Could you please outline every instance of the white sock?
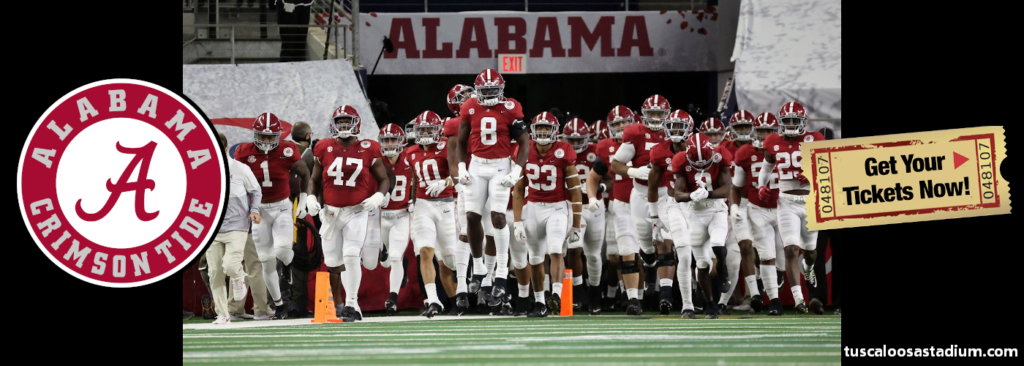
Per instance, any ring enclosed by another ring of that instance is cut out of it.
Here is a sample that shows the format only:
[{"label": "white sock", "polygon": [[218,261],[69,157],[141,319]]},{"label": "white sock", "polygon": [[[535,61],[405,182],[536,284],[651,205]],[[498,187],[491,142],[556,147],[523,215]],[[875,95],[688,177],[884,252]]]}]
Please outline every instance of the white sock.
[{"label": "white sock", "polygon": [[607,290],[606,297],[610,298],[615,296],[617,288],[617,287],[613,285],[609,285],[608,287],[607,285]]},{"label": "white sock", "polygon": [[529,296],[530,292],[529,284],[525,284],[525,285],[520,284],[519,286],[518,284],[518,297],[522,298],[526,298]]},{"label": "white sock", "polygon": [[774,265],[769,265],[761,264],[760,267],[761,278],[764,285],[766,294],[768,295],[769,299],[774,299],[778,298],[778,292],[777,273]]},{"label": "white sock", "polygon": [[793,295],[794,301],[797,304],[803,303],[804,299],[801,286],[799,285],[795,285],[790,287]]},{"label": "white sock", "polygon": [[484,262],[484,257],[478,258],[473,258],[473,264],[474,268],[473,275],[486,275],[488,272]]},{"label": "white sock", "polygon": [[630,289],[626,289],[627,298],[631,300],[633,299],[637,299],[638,297],[638,289],[632,288]]},{"label": "white sock", "polygon": [[550,285],[551,279],[550,274],[545,274],[544,281],[544,291],[548,291],[551,289]]},{"label": "white sock", "polygon": [[562,288],[563,284],[559,282],[560,283],[554,283],[550,286],[552,286],[552,293],[556,295],[561,296]]},{"label": "white sock", "polygon": [[269,291],[271,296],[271,300],[282,300],[278,273],[276,269],[276,265],[277,261],[276,257],[272,257],[270,260],[262,262],[263,274],[267,288]]},{"label": "white sock", "polygon": [[346,302],[346,306],[357,307],[358,305],[358,293],[360,286],[362,274],[361,260],[359,256],[349,257],[345,256],[344,261],[347,268],[351,268],[342,273],[342,278],[345,283]]},{"label": "white sock", "polygon": [[671,287],[673,284],[673,279],[669,278],[661,278],[659,282],[661,287]]},{"label": "white sock", "polygon": [[492,280],[490,276],[485,276],[481,282],[481,287],[483,288],[492,286]]},{"label": "white sock", "polygon": [[497,259],[496,256],[485,255],[484,256],[484,264],[486,271],[486,275],[488,286],[492,283],[495,271],[495,264]]},{"label": "white sock", "polygon": [[760,295],[760,293],[757,287],[756,280],[756,275],[749,275],[745,277],[746,286],[751,296]]},{"label": "white sock", "polygon": [[[634,291],[637,291],[637,296],[636,296],[639,300],[643,300],[644,298],[644,293],[646,289],[646,283],[642,278],[640,281],[639,289],[634,289]],[[630,290],[627,290],[627,294],[628,292]]]},{"label": "white sock", "polygon": [[537,302],[542,303],[546,302],[543,300],[545,300],[544,291],[539,291],[541,292],[535,292],[534,294],[536,303]]},{"label": "white sock", "polygon": [[436,287],[435,283],[424,284],[426,290],[427,296],[427,303],[435,303],[440,304],[437,294]]},{"label": "white sock", "polygon": [[[509,257],[509,247],[511,231],[508,226],[504,228],[495,230],[493,235],[496,251],[496,257],[495,276],[501,278],[507,278],[509,271],[508,267]],[[508,218],[512,218],[509,214]]]},{"label": "white sock", "polygon": [[573,286],[579,286],[583,284],[583,276],[581,275],[579,276],[574,276],[572,280],[573,284]]},{"label": "white sock", "polygon": [[[391,266],[390,271],[389,280],[390,292],[395,293],[399,293],[401,282],[404,276],[405,269],[400,260],[394,264],[396,265]],[[391,264],[391,260],[384,263],[388,263]]]},{"label": "white sock", "polygon": [[623,280],[619,280],[619,291],[625,291],[626,289],[626,284],[621,281]]},{"label": "white sock", "polygon": [[467,278],[466,271],[460,269],[457,274],[457,294],[466,293],[468,292]]}]

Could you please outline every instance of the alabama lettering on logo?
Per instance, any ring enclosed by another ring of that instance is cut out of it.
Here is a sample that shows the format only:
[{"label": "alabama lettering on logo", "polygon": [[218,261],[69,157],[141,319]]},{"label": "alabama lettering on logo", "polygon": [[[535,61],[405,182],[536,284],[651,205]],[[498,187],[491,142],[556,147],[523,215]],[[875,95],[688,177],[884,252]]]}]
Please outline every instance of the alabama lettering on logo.
[{"label": "alabama lettering on logo", "polygon": [[224,154],[212,125],[198,110],[179,95],[155,84],[133,79],[108,79],[87,84],[68,93],[55,102],[38,120],[27,138],[19,161],[18,192],[21,212],[29,232],[40,249],[57,267],[86,282],[107,287],[137,287],[158,281],[179,271],[201,254],[216,234],[225,207],[227,192],[227,172]]}]

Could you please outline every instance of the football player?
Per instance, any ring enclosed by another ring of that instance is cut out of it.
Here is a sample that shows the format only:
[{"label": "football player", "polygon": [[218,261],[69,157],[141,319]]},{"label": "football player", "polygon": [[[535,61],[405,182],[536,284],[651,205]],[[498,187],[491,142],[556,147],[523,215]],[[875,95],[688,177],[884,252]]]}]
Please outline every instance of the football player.
[{"label": "football player", "polygon": [[[520,149],[527,148],[529,155],[525,171],[525,179],[517,183],[514,192],[513,209],[515,220],[515,235],[519,241],[527,243],[534,292],[536,301],[529,317],[545,317],[549,311],[558,313],[561,308],[560,298],[564,271],[564,261],[563,256],[567,249],[567,239],[574,246],[580,246],[580,224],[582,205],[581,188],[576,166],[576,152],[567,142],[557,141],[559,126],[557,119],[546,111],[533,118],[531,125],[531,141],[529,145],[519,145]],[[550,264],[552,293],[545,308],[544,302],[545,254],[550,257]],[[571,198],[568,205],[565,198],[568,194]],[[571,216],[572,227],[567,224]],[[567,215],[571,206],[572,215]],[[527,185],[530,192],[525,193]]]},{"label": "football player", "polygon": [[415,193],[410,188],[413,173],[406,161],[404,150],[406,146],[406,133],[395,124],[388,124],[381,129],[379,134],[385,166],[395,174],[395,186],[381,211],[381,238],[386,250],[380,258],[382,268],[390,268],[389,283],[389,298],[385,302],[385,310],[390,315],[394,315],[397,311],[397,301],[399,292],[405,277],[405,266],[403,262],[404,254],[410,238],[410,215],[414,210],[414,201],[412,197]]},{"label": "football player", "polygon": [[680,289],[682,293],[684,318],[694,318],[690,277],[691,251],[689,244],[689,231],[681,204],[677,203],[668,193],[668,189],[673,189],[675,178],[671,159],[680,152],[685,151],[686,142],[693,130],[692,116],[682,110],[676,110],[667,117],[664,123],[664,129],[667,139],[650,149],[651,171],[648,179],[653,183],[648,186],[648,199],[649,209],[647,221],[653,225],[653,235],[656,248],[660,291],[659,310],[662,315],[668,315],[672,309],[673,272],[676,272],[676,257],[673,253],[673,246],[682,253],[677,256],[682,259],[681,273],[675,273],[680,279]]},{"label": "football player", "polygon": [[457,283],[455,304],[451,315],[462,315],[469,307],[466,281],[469,253],[458,250],[455,218],[454,189],[455,182],[450,178],[447,151],[447,141],[441,138],[443,123],[436,113],[429,111],[424,111],[416,118],[414,132],[416,136],[417,146],[407,151],[407,162],[414,170],[413,185],[417,188],[415,196],[418,210],[414,216],[412,225],[414,248],[420,255],[421,274],[425,280],[428,300],[431,304],[425,316],[431,318],[443,309],[436,295],[436,285],[432,283],[434,278],[433,258],[436,250],[439,257],[438,261],[441,266],[456,267]]},{"label": "football player", "polygon": [[[637,245],[629,233],[635,233],[635,229],[630,229],[633,225],[629,204],[630,196],[633,189],[633,180],[623,175],[611,171],[608,175],[614,175],[612,187],[612,199],[606,212],[606,252],[609,263],[609,268],[615,269],[619,278],[619,294],[624,298],[628,298],[624,293],[631,289],[636,290],[638,286],[638,278],[636,274],[640,270],[635,265],[634,251],[630,252]],[[611,166],[613,157],[621,145],[624,132],[629,126],[635,123],[636,116],[629,108],[620,105],[613,108],[609,113],[606,119],[611,137],[603,139],[598,143],[598,156],[601,162],[607,167]],[[604,210],[604,202],[600,200],[590,200],[588,209],[592,211]],[[614,310],[613,291],[609,289],[603,309]],[[632,291],[632,298],[636,298],[636,291]],[[632,166],[631,160],[626,166]],[[626,264],[627,259],[632,264]]]},{"label": "football player", "polygon": [[[735,159],[736,153],[745,146],[749,146],[754,139],[752,127],[754,122],[754,116],[746,110],[739,110],[733,114],[729,120],[729,128],[728,132],[733,138],[725,141],[720,145],[734,156],[733,174],[734,178],[733,190],[730,195],[730,237],[726,247],[733,251],[733,241],[738,252],[728,256],[727,267],[732,271],[728,274],[730,278],[738,278],[742,272],[748,289],[751,293],[752,299],[751,307],[757,312],[761,311],[763,304],[752,300],[761,300],[757,284],[755,270],[755,258],[750,227],[747,217],[747,210],[748,198],[743,194],[744,184],[737,185],[735,180],[738,173],[734,170],[737,164],[746,163]],[[726,305],[739,281],[731,281],[728,291],[721,298],[720,305]],[[749,159],[749,155],[744,158]]]},{"label": "football player", "polygon": [[[715,245],[712,249],[714,256],[712,262],[714,267],[711,271],[713,279],[712,286],[715,290],[713,295],[718,302],[728,301],[729,296],[721,296],[722,293],[731,293],[735,281],[730,281],[730,268],[738,269],[738,261],[736,257],[730,258],[727,254],[732,251],[738,254],[740,250],[731,230],[727,235],[725,245]],[[731,151],[725,148],[724,138],[728,131],[721,120],[715,117],[710,117],[705,120],[698,129],[699,132],[705,134],[715,148],[725,159],[732,161]],[[727,306],[719,309],[727,313]],[[735,260],[737,263],[730,265],[730,260]]]},{"label": "football player", "polygon": [[[573,272],[574,300],[574,310],[580,310],[585,299],[589,304],[599,304],[601,299],[600,290],[600,283],[602,271],[602,261],[601,252],[604,241],[605,227],[605,219],[604,210],[591,211],[585,209],[582,213],[581,230],[583,248],[575,248],[571,245],[581,242],[570,242],[568,257],[570,268]],[[586,180],[594,164],[597,160],[597,145],[590,142],[592,134],[587,124],[579,118],[570,119],[563,129],[562,135],[575,151],[577,156],[576,166],[583,190],[582,194],[583,204],[588,206],[589,202],[587,195]],[[583,284],[583,265],[581,255],[586,256],[588,276],[588,285],[585,292]]]},{"label": "football player", "polygon": [[[804,256],[803,275],[808,285],[813,288],[816,281],[813,269],[816,256],[817,231],[808,231],[806,225],[806,211],[804,203],[810,187],[808,180],[802,173],[802,160],[800,154],[800,144],[804,142],[819,141],[824,140],[824,136],[818,132],[806,131],[806,112],[803,106],[796,102],[789,102],[782,107],[777,116],[780,123],[780,132],[769,135],[764,142],[764,148],[767,152],[758,179],[759,188],[758,195],[763,199],[769,198],[771,194],[769,183],[772,173],[777,167],[779,176],[778,223],[785,249],[787,277],[790,283],[798,314],[806,314],[808,310],[800,284],[801,263],[798,258],[802,252]],[[817,313],[822,306],[820,300],[813,298],[810,307]]]},{"label": "football player", "polygon": [[[503,93],[505,82],[499,73],[492,69],[486,69],[477,76],[473,88],[474,97],[464,102],[460,107],[459,150],[458,170],[451,178],[464,185],[467,232],[472,252],[474,267],[483,268],[483,249],[484,231],[482,225],[482,215],[490,215],[496,248],[507,248],[509,239],[505,214],[511,189],[522,175],[522,170],[527,158],[527,149],[520,149],[513,165],[510,158],[512,154],[511,141],[515,140],[522,147],[527,146],[528,138],[521,104],[513,98],[505,98]],[[472,164],[467,168],[469,157],[472,156]],[[492,295],[498,295],[496,285]]]},{"label": "football player", "polygon": [[[754,246],[760,261],[760,274],[765,291],[770,301],[769,315],[777,316],[782,314],[782,304],[778,297],[778,288],[776,268],[776,257],[783,249],[779,235],[776,211],[778,195],[778,174],[772,171],[769,182],[770,194],[765,200],[758,195],[758,180],[765,154],[763,142],[766,137],[778,131],[778,121],[773,114],[766,112],[758,116],[752,125],[753,131],[752,142],[739,148],[734,156],[733,192],[729,199],[733,204],[731,213],[735,228],[740,231],[740,226],[734,224],[739,220],[748,221]],[[763,307],[763,300],[756,283],[756,279],[749,275],[744,279],[751,294],[751,307],[759,313]],[[741,205],[736,207],[736,198],[741,196],[743,202],[749,201],[745,209]],[[784,260],[784,255],[779,256]]]},{"label": "football player", "polygon": [[[646,268],[645,285],[651,289],[655,288],[654,280],[657,274],[654,269],[657,257],[652,235],[652,224],[647,221],[649,215],[648,190],[650,167],[650,149],[664,141],[663,123],[671,111],[669,102],[661,95],[653,95],[645,100],[641,108],[642,119],[643,123],[629,126],[623,133],[623,143],[616,152],[611,165],[612,171],[618,174],[625,175],[633,179],[633,189],[630,195],[629,212],[616,212],[616,215],[629,215],[632,221],[632,226],[619,231],[619,236],[627,236],[633,243],[630,248],[630,254],[639,252]],[[630,291],[629,280],[626,280],[627,293],[631,303],[627,309],[627,315],[639,315],[642,311],[639,301],[635,301],[634,293]],[[632,162],[632,167],[626,166],[627,162]],[[622,262],[625,270],[626,263]]]},{"label": "football player", "polygon": [[[280,141],[280,136],[283,130],[282,122],[272,113],[262,113],[253,122],[254,142],[240,145],[235,152],[235,159],[247,165],[260,183],[263,196],[259,208],[262,220],[253,227],[253,236],[259,260],[262,264],[264,278],[276,307],[275,318],[284,319],[287,315],[287,307],[281,295],[280,278],[277,269],[278,259],[283,265],[282,274],[290,276],[291,272],[290,265],[294,255],[292,248],[294,231],[293,227],[292,204],[288,199],[290,191],[290,179],[293,174],[299,176],[301,185],[305,187],[309,183],[310,173],[308,167],[300,161],[299,146],[292,141]],[[295,213],[296,218],[301,219],[306,216],[308,210],[301,203]],[[300,192],[299,201],[304,202],[306,194]]]},{"label": "football player", "polygon": [[710,269],[712,262],[712,247],[724,247],[728,230],[727,206],[725,202],[731,188],[731,180],[728,169],[731,162],[721,153],[722,149],[714,147],[706,135],[699,133],[691,136],[687,141],[685,151],[677,154],[673,157],[673,169],[676,174],[675,195],[676,202],[693,202],[689,212],[690,243],[693,255],[696,260],[698,271],[698,281],[704,295],[706,319],[718,319],[718,307],[711,294],[716,291],[712,287]]},{"label": "football player", "polygon": [[[385,193],[390,191],[391,185],[379,143],[375,141],[358,139],[361,123],[358,113],[353,106],[342,105],[334,111],[330,125],[331,138],[319,140],[314,148],[314,163],[313,174],[305,204],[311,214],[320,214],[324,262],[330,273],[330,280],[335,299],[341,299],[342,281],[347,296],[343,308],[341,300],[336,303],[336,312],[340,318],[362,320],[362,313],[357,301],[362,274],[360,263],[368,225],[367,214],[372,209],[378,209],[385,201]],[[322,211],[318,198],[323,193],[324,206]]]}]

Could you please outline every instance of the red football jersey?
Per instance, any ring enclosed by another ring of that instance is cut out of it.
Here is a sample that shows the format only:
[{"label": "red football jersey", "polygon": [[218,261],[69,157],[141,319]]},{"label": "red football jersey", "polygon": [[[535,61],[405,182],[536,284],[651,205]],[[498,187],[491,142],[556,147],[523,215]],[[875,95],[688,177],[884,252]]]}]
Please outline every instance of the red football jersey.
[{"label": "red football jersey", "polygon": [[274,149],[266,153],[257,149],[253,143],[245,143],[236,148],[235,159],[249,166],[254,175],[261,185],[262,189],[262,202],[275,202],[289,197],[290,191],[290,169],[301,157],[298,145],[290,141],[280,141],[279,145]]},{"label": "red football jersey", "polygon": [[[442,130],[442,135],[449,139],[458,138],[459,129],[461,122],[461,118],[457,116],[449,119],[444,123]],[[413,132],[407,131],[407,134]]]},{"label": "red football jersey", "polygon": [[472,98],[463,103],[460,110],[461,122],[470,124],[471,129],[466,152],[480,157],[490,159],[506,157],[510,156],[512,151],[511,144],[510,128],[515,120],[522,120],[524,117],[521,104],[514,99],[508,98],[503,102],[490,107],[479,105],[476,99]]},{"label": "red football jersey", "polygon": [[727,169],[732,164],[731,157],[727,150],[717,146],[714,151],[721,155],[719,162],[713,163],[703,171],[697,169],[691,166],[686,158],[685,151],[677,153],[672,159],[673,170],[677,174],[685,174],[687,178],[687,185],[688,191],[693,191],[699,188],[696,182],[698,179],[704,182],[706,190],[711,191],[722,186],[726,182],[722,182],[718,179],[721,169]]},{"label": "red football jersey", "polygon": [[393,165],[385,156],[384,163],[387,168],[392,170],[396,179],[395,187],[390,195],[390,199],[384,209],[387,210],[407,209],[410,196],[409,188],[412,182],[412,170],[406,161],[406,155],[403,151],[397,157]]},{"label": "red football jersey", "polygon": [[763,145],[766,152],[774,155],[776,168],[779,174],[779,180],[782,181],[794,179],[798,181],[801,185],[809,182],[802,174],[802,159],[800,155],[800,142],[821,141],[825,140],[824,136],[820,133],[816,132],[806,132],[793,141],[788,140],[775,133],[768,136],[765,140]]},{"label": "red football jersey", "polygon": [[[630,192],[633,186],[633,181],[624,176],[613,173],[614,179],[612,197],[613,199],[628,203],[630,198]],[[612,138],[606,138],[598,142],[597,148],[598,158],[611,170],[611,160],[621,143]],[[632,162],[628,162],[626,166],[632,166]]]},{"label": "red football jersey", "polygon": [[[576,163],[577,173],[580,180],[583,194],[582,202],[585,204],[589,201],[586,193],[586,180],[590,171],[593,167],[594,163],[598,161],[598,152],[596,144],[591,143],[583,153],[577,153],[577,159]],[[567,193],[566,199],[569,200],[568,191]]]},{"label": "red football jersey", "polygon": [[778,186],[778,175],[777,171],[772,171],[769,185],[770,191],[769,199],[763,200],[759,197],[757,184],[759,175],[762,168],[764,157],[764,150],[759,151],[751,145],[747,144],[739,148],[734,157],[734,164],[742,168],[744,172],[746,182],[745,187],[742,188],[745,192],[750,203],[764,208],[776,208],[779,191]]},{"label": "red football jersey", "polygon": [[[724,140],[718,145],[729,151],[732,155],[736,155],[735,154],[741,146],[736,141],[732,140]],[[744,145],[750,145],[748,144],[750,143],[746,144]]]},{"label": "red football jersey", "polygon": [[663,187],[674,188],[674,168],[672,165],[673,156],[677,153],[672,151],[672,142],[667,140],[651,148],[650,155],[651,164],[664,170],[659,185],[659,186]]},{"label": "red football jersey", "polygon": [[417,198],[430,199],[453,197],[454,191],[454,187],[447,187],[436,197],[427,195],[426,190],[428,183],[447,178],[450,175],[447,157],[447,141],[443,140],[435,144],[426,146],[416,145],[411,149],[407,151],[406,162],[412,169],[416,175],[418,181],[417,194]]},{"label": "red football jersey", "polygon": [[314,148],[314,156],[323,168],[322,176],[311,179],[323,179],[323,194],[325,203],[335,207],[345,207],[359,204],[378,190],[378,183],[374,178],[370,170],[375,161],[384,158],[381,153],[381,148],[379,142],[368,140],[363,140],[348,146],[344,146],[335,138],[321,139]]},{"label": "red football jersey", "polygon": [[[633,145],[635,152],[632,162],[634,167],[640,167],[645,166],[650,163],[650,150],[655,146],[665,140],[663,131],[656,131],[652,130],[643,124],[634,124],[627,127],[623,134],[623,143],[629,142]],[[646,180],[635,179],[635,182],[642,185],[649,184]]]},{"label": "red football jersey", "polygon": [[575,166],[576,160],[576,152],[568,143],[561,141],[554,142],[550,148],[543,156],[537,151],[535,142],[531,141],[528,160],[524,172],[527,185],[526,202],[556,202],[565,201],[568,194],[565,179],[565,168],[571,166]]}]

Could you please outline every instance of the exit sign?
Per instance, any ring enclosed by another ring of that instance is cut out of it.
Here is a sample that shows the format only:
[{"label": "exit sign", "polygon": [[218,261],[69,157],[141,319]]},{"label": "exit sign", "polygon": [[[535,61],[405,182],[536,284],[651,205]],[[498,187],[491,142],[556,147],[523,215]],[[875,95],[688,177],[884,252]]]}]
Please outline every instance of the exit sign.
[{"label": "exit sign", "polygon": [[502,74],[508,73],[513,74],[526,74],[526,54],[498,54],[498,67],[501,71]]}]

